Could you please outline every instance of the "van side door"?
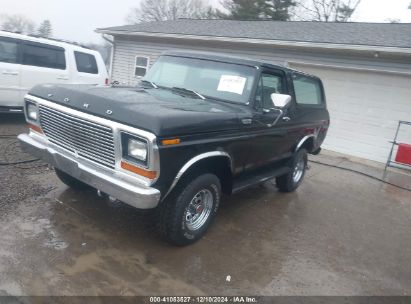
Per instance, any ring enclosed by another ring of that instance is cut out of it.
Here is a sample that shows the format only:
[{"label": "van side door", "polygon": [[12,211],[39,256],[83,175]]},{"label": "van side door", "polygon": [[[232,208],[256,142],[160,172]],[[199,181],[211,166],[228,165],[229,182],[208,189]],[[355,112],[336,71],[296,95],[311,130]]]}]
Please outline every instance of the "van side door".
[{"label": "van side door", "polygon": [[24,41],[22,44],[22,55],[21,78],[21,99],[35,85],[47,83],[69,83],[70,79],[69,69],[68,68],[66,52],[64,48],[42,43]]},{"label": "van side door", "polygon": [[20,45],[19,40],[11,38],[5,37],[0,37],[0,107],[23,107],[23,100],[20,100],[19,88],[20,84],[20,72],[19,55]]}]

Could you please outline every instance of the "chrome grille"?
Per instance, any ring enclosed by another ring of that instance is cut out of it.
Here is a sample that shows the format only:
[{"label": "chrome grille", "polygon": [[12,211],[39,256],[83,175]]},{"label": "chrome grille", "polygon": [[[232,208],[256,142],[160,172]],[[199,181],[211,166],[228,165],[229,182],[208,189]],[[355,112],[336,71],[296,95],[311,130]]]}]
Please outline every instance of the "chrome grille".
[{"label": "chrome grille", "polygon": [[53,143],[74,153],[76,153],[80,156],[107,167],[114,168],[115,164],[115,157],[113,132],[111,128],[83,119],[43,105],[39,105],[40,120],[40,124],[47,138]]}]

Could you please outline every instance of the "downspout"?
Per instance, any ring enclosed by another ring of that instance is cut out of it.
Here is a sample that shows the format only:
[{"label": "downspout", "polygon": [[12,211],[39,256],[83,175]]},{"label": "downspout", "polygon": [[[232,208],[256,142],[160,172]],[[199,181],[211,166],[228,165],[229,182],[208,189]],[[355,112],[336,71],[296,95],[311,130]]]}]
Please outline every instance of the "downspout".
[{"label": "downspout", "polygon": [[111,82],[113,66],[114,55],[114,51],[115,45],[114,40],[112,40],[105,35],[107,34],[102,33],[102,38],[110,44],[111,46],[110,62],[109,73],[110,82]]}]

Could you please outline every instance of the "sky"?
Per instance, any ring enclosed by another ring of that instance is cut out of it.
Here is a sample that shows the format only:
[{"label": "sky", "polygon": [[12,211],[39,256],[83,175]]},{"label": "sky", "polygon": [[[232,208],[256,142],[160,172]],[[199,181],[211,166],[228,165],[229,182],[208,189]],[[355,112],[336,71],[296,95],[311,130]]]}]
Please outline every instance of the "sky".
[{"label": "sky", "polygon": [[[84,43],[98,43],[102,41],[99,34],[93,32],[96,28],[122,25],[126,24],[125,19],[131,8],[139,5],[140,0],[28,0],[0,0],[0,19],[2,14],[21,14],[28,17],[38,24],[43,20],[48,19],[52,22],[54,36],[64,39]],[[411,9],[407,9],[411,0],[363,0],[353,16],[352,21],[361,22],[387,22],[388,19],[398,19],[402,22],[406,22],[411,23]],[[209,0],[210,4],[218,5],[219,0]]]}]

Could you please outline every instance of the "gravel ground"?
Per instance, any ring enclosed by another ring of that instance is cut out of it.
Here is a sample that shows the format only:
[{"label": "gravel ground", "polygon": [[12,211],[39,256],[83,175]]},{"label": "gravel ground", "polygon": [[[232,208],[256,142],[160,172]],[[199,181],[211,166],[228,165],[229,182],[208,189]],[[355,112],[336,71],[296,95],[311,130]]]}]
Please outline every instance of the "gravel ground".
[{"label": "gravel ground", "polygon": [[31,197],[41,196],[50,191],[53,187],[36,181],[39,177],[43,178],[52,173],[48,166],[40,161],[38,161],[10,166],[2,165],[6,163],[11,163],[33,160],[33,157],[21,151],[16,135],[27,131],[24,121],[24,118],[20,115],[4,115],[0,117],[1,124],[0,131],[0,165],[0,181],[1,179],[0,188],[1,197],[0,206],[4,214],[7,209],[13,208],[13,204]]}]

